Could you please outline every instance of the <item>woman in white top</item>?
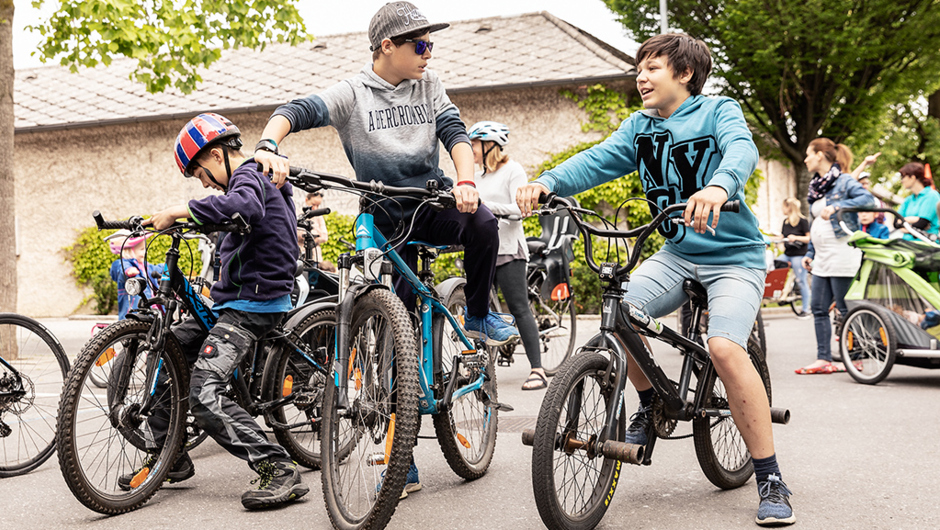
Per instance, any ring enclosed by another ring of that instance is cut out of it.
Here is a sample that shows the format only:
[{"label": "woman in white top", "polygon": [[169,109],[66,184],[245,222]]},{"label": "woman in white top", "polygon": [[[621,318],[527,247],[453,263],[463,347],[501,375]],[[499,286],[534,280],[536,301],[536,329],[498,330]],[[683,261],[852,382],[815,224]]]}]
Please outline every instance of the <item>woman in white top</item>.
[{"label": "woman in white top", "polygon": [[[499,248],[496,264],[495,283],[501,290],[511,313],[515,318],[524,348],[531,367],[531,373],[521,389],[534,390],[545,388],[548,382],[541,364],[538,328],[528,304],[526,268],[528,254],[525,236],[521,220],[521,212],[515,202],[516,189],[528,183],[526,173],[519,163],[511,160],[502,150],[508,142],[509,128],[497,122],[483,121],[473,125],[468,132],[473,148],[474,162],[483,168],[481,172],[476,174],[476,182],[481,201],[499,218]],[[511,220],[504,216],[515,216]]]},{"label": "woman in white top", "polygon": [[[841,167],[851,167],[851,153],[847,147],[825,138],[818,138],[809,143],[804,162],[813,177],[810,183],[808,201],[814,219],[810,228],[810,246],[802,261],[803,266],[813,274],[811,308],[813,313],[817,340],[817,360],[811,364],[795,370],[799,374],[826,374],[845,370],[841,363],[832,363],[831,350],[831,324],[829,318],[829,306],[834,301],[841,315],[845,315],[847,309],[844,297],[861,263],[862,251],[847,244],[850,233],[844,232],[837,220],[837,213],[841,208],[874,206],[874,197],[867,191],[849,174],[842,172]],[[859,227],[856,213],[848,213],[843,216],[844,225],[852,232]]]}]

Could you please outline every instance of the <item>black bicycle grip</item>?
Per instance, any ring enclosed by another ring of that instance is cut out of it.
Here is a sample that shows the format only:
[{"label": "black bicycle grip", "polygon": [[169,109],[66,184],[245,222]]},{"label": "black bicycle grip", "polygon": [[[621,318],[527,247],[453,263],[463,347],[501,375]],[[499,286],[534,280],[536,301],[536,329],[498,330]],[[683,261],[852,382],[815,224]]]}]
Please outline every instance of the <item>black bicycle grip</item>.
[{"label": "black bicycle grip", "polygon": [[721,206],[720,211],[724,212],[728,212],[737,213],[740,211],[740,200],[732,200],[734,201],[729,201],[725,203]]},{"label": "black bicycle grip", "polygon": [[130,230],[134,228],[129,221],[105,221],[99,211],[95,210],[93,213],[93,217],[96,223],[98,230],[113,229],[125,229]]},{"label": "black bicycle grip", "polygon": [[304,217],[306,218],[310,218],[314,217],[327,215],[331,213],[331,208],[317,208],[319,209],[312,210],[308,212],[305,212]]},{"label": "black bicycle grip", "polygon": [[538,199],[538,204],[549,204],[558,194],[551,192],[548,194],[540,193]]}]

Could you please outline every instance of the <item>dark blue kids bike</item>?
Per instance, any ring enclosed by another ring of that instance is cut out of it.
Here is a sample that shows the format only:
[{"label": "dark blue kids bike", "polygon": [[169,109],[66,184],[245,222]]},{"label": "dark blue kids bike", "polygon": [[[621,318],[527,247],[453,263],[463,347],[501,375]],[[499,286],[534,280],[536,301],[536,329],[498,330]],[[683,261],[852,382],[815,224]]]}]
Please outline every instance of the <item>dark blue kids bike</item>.
[{"label": "dark blue kids bike", "polygon": [[[462,326],[466,303],[463,278],[451,278],[435,286],[430,264],[439,248],[419,242],[407,243],[419,246],[420,269],[415,275],[394,249],[408,234],[389,240],[373,226],[373,215],[367,211],[380,201],[406,197],[421,200],[420,208],[454,208],[456,202],[450,191],[438,189],[434,180],[425,188],[390,187],[373,181],[368,183],[292,167],[289,179],[296,187],[311,191],[327,187],[360,194],[362,211],[355,222],[356,254],[343,254],[338,261],[340,283],[336,317],[336,343],[331,378],[325,389],[322,432],[323,490],[330,520],[337,529],[385,528],[395,510],[404,487],[422,414],[432,415],[437,438],[448,464],[460,476],[470,481],[486,474],[496,443],[498,410],[507,406],[496,403],[495,351],[469,340]],[[393,270],[407,279],[418,298],[416,313],[409,313],[391,286]],[[365,282],[350,281],[352,267],[361,267]]]}]

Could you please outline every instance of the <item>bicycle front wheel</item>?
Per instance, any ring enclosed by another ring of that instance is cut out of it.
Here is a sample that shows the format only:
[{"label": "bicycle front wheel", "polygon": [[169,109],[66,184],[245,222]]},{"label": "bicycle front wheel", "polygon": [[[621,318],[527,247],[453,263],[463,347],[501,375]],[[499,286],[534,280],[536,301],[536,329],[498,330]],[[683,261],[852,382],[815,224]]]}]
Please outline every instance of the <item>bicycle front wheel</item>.
[{"label": "bicycle front wheel", "polygon": [[539,336],[541,348],[541,360],[542,366],[548,376],[553,376],[559,368],[572,354],[574,350],[577,324],[577,314],[574,295],[572,292],[565,300],[543,300],[539,298],[530,299],[530,307],[539,329]]},{"label": "bicycle front wheel", "polygon": [[0,478],[24,474],[36,468],[50,458],[55,449],[57,404],[63,383],[68,374],[69,364],[67,357],[60,343],[42,324],[25,316],[14,314],[0,314],[0,398]]},{"label": "bicycle front wheel", "polygon": [[[693,421],[693,436],[697,459],[706,477],[716,486],[723,489],[731,489],[739,487],[747,481],[753,472],[752,460],[741,434],[731,416],[723,416],[698,418]],[[705,380],[700,382],[697,391],[708,392],[705,408],[729,410],[729,402],[726,390],[716,371],[711,369],[711,375]],[[748,355],[762,382],[768,398],[768,403],[772,403],[772,396],[770,376],[764,353],[752,336],[748,343]]]},{"label": "bicycle front wheel", "polygon": [[[321,469],[320,428],[323,403],[323,395],[326,377],[299,353],[286,348],[275,348],[265,367],[265,399],[269,401],[290,397],[291,401],[272,409],[269,413],[277,440],[291,455],[296,462],[312,469]],[[306,346],[320,364],[326,367],[333,356],[335,339],[336,315],[332,309],[326,309],[311,314],[290,330],[292,338]],[[321,347],[325,355],[320,357]]]},{"label": "bicycle front wheel", "polygon": [[[456,397],[446,409],[432,416],[437,438],[446,460],[453,471],[459,476],[468,480],[474,480],[483,476],[491,463],[495,448],[497,434],[498,412],[491,404],[497,400],[496,372],[494,362],[496,349],[486,348],[479,352],[487,354],[484,366],[472,366],[462,365],[457,374],[454,388],[456,394],[463,388],[483,377],[484,381],[482,387]],[[433,333],[434,345],[441,354],[442,367],[441,380],[437,382],[440,388],[446,388],[450,380],[454,357],[459,356],[465,348],[456,331],[444,318],[435,318]],[[459,319],[463,318],[466,302],[464,289],[456,288],[444,305]]]},{"label": "bicycle front wheel", "polygon": [[[547,528],[554,530],[594,529],[605,514],[616,487],[622,464],[619,460],[605,458],[596,447],[596,442],[605,430],[608,411],[618,406],[618,398],[605,373],[611,368],[608,358],[599,353],[586,352],[576,356],[556,375],[549,387],[540,409],[534,437],[532,460],[532,479],[534,494],[540,517]],[[618,422],[618,439],[623,440],[625,425],[622,414]]]},{"label": "bicycle front wheel", "polygon": [[[184,441],[190,370],[173,336],[167,337],[163,351],[150,351],[147,339],[151,324],[134,320],[124,320],[110,326],[93,337],[78,356],[66,382],[59,406],[57,446],[60,468],[67,484],[77,499],[91,510],[108,515],[124,513],[140,507],[160,488]],[[96,386],[90,375],[93,369],[107,362],[115,362],[109,373],[106,391]],[[155,385],[149,384],[146,375],[147,359],[156,354],[159,368]],[[149,415],[140,414],[142,399],[152,391],[155,404]]]},{"label": "bicycle front wheel", "polygon": [[336,376],[346,378],[348,407],[338,410],[338,388],[332,380],[326,384],[321,432],[322,482],[327,511],[334,527],[343,530],[378,529],[386,526],[396,508],[406,481],[418,428],[418,357],[412,323],[400,299],[388,290],[369,291],[356,300],[350,325],[348,348],[349,360]]}]

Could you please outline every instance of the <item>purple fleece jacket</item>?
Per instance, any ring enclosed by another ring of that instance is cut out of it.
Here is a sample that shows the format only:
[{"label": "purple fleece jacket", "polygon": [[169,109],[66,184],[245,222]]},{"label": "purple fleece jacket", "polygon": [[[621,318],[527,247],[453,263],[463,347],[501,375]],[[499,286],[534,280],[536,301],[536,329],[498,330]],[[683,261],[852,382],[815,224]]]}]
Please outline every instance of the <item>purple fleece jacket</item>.
[{"label": "purple fleece jacket", "polygon": [[296,233],[297,223],[291,184],[285,184],[280,190],[259,172],[253,159],[249,159],[234,171],[224,195],[213,195],[200,200],[192,200],[188,204],[191,217],[198,224],[229,222],[234,213],[239,213],[251,226],[250,233],[242,235],[234,233],[226,234],[221,243],[220,254],[222,264],[220,278],[211,288],[211,294],[215,303],[237,300],[268,301],[292,292],[299,250]]}]

